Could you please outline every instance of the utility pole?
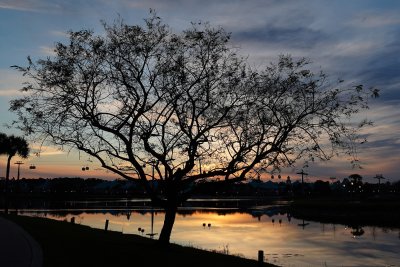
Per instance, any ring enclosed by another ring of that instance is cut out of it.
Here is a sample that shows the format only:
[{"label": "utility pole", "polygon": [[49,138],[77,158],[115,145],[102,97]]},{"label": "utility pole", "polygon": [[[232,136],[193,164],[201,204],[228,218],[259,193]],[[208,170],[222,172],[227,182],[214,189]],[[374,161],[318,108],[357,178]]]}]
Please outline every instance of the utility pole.
[{"label": "utility pole", "polygon": [[200,156],[198,160],[199,162],[199,173],[201,176],[202,172],[201,165],[201,161]]},{"label": "utility pole", "polygon": [[301,174],[302,182],[302,193],[304,196],[304,175],[308,175],[308,173],[305,173],[302,169],[301,172],[297,172],[297,174]]},{"label": "utility pole", "polygon": [[25,163],[21,162],[23,161],[18,161],[13,164],[16,164],[18,165],[17,180],[21,179],[20,178],[20,165]]},{"label": "utility pole", "polygon": [[150,161],[152,168],[152,188],[154,189],[155,173],[156,164],[157,166],[159,162],[158,160],[152,160]]}]

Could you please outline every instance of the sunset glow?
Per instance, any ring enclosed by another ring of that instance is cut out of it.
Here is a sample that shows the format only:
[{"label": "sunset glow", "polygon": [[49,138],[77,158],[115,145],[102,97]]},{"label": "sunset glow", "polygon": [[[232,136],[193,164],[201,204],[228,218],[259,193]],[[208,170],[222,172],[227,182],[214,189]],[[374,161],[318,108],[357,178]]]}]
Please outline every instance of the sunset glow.
[{"label": "sunset glow", "polygon": [[[359,117],[373,120],[375,124],[361,133],[369,140],[359,147],[358,155],[363,169],[352,169],[349,159],[343,154],[328,162],[309,163],[307,170],[309,182],[319,179],[328,180],[332,177],[343,179],[353,173],[360,173],[366,182],[376,182],[373,178],[377,173],[382,174],[390,181],[394,182],[400,179],[400,173],[397,165],[400,159],[399,123],[400,89],[400,65],[395,55],[399,54],[399,40],[398,33],[400,26],[398,15],[400,8],[400,3],[396,1],[335,1],[328,4],[324,1],[296,1],[270,2],[250,1],[233,3],[226,1],[193,1],[182,3],[178,1],[170,1],[167,6],[163,1],[115,1],[109,2],[93,0],[84,2],[70,1],[56,4],[47,0],[22,1],[0,0],[2,42],[0,48],[0,131],[9,134],[23,135],[18,129],[5,127],[17,118],[9,110],[9,101],[20,95],[19,89],[23,86],[24,77],[9,67],[15,65],[26,66],[26,56],[31,56],[34,60],[54,55],[53,46],[55,42],[66,42],[68,30],[92,29],[100,35],[103,31],[100,20],[111,22],[120,14],[128,24],[140,24],[150,8],[155,9],[162,18],[176,31],[180,31],[188,26],[191,21],[208,21],[213,25],[224,27],[228,32],[232,32],[233,45],[241,48],[240,53],[249,58],[253,66],[258,66],[276,59],[281,54],[291,54],[294,58],[303,57],[311,58],[313,69],[326,71],[330,80],[344,79],[349,85],[363,84],[367,87],[375,86],[381,90],[381,97],[371,103],[371,108]],[[40,158],[32,154],[21,167],[21,175],[26,178],[81,177],[96,177],[115,180],[118,176],[100,169],[100,164],[82,153],[66,148],[62,151],[50,146],[42,151]],[[302,178],[295,173],[303,169],[303,162],[299,161],[297,166],[282,170],[282,177],[290,176],[294,181]],[[0,177],[4,177],[6,157],[0,156]],[[16,165],[12,164],[11,177],[17,177]],[[269,173],[261,176],[264,181],[271,180]],[[84,172],[80,169],[84,166],[89,166],[89,170]],[[37,151],[37,145],[32,143],[32,151]],[[110,103],[102,108],[107,109],[114,106]],[[37,169],[28,168],[33,164]],[[14,162],[21,159],[14,157]]]}]

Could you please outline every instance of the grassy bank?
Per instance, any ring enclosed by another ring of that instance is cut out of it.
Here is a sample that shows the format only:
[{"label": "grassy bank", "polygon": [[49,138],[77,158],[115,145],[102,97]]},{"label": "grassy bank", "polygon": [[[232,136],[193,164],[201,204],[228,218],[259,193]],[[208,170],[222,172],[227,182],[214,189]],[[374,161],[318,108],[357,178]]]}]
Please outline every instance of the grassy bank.
[{"label": "grassy bank", "polygon": [[371,226],[375,226],[400,228],[400,203],[399,199],[372,199],[362,200],[331,198],[308,198],[306,199],[294,199],[290,206],[290,210],[293,216],[304,219],[330,223],[336,223],[348,225]]},{"label": "grassy bank", "polygon": [[[97,267],[108,266],[189,266],[193,267],[216,266],[244,267],[245,266],[258,266],[257,261],[242,258],[234,256],[221,254],[177,245],[172,245],[167,249],[158,247],[155,240],[135,235],[127,235],[116,232],[107,232],[81,225],[72,224],[67,222],[51,220],[50,219],[11,215],[1,215],[19,225],[32,235],[42,247],[45,267],[95,266]],[[266,263],[264,266],[273,266]]]}]

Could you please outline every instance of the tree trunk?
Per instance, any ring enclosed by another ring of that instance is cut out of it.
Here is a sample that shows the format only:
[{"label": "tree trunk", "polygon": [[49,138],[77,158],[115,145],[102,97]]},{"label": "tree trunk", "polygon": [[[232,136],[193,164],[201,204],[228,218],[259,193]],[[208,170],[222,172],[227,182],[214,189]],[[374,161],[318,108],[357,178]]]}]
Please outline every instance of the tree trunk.
[{"label": "tree trunk", "polygon": [[165,209],[166,212],[163,227],[158,241],[160,245],[164,246],[168,246],[170,241],[170,238],[175,219],[176,214],[177,210],[177,206],[174,202],[173,204],[169,203]]},{"label": "tree trunk", "polygon": [[12,156],[10,154],[7,159],[6,174],[6,181],[10,180],[9,179],[10,168],[10,164]]},{"label": "tree trunk", "polygon": [[8,214],[8,207],[9,203],[8,198],[8,186],[9,182],[10,164],[12,156],[13,155],[9,155],[7,159],[6,173],[5,186],[5,205],[4,210],[5,214]]}]

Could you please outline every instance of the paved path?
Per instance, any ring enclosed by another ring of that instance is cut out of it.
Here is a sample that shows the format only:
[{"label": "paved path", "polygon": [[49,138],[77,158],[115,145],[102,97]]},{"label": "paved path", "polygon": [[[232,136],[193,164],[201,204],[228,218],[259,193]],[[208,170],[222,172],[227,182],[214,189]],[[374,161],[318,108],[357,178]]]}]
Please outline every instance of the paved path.
[{"label": "paved path", "polygon": [[39,244],[26,232],[19,226],[12,222],[0,216],[0,267],[42,267],[42,251]]}]

